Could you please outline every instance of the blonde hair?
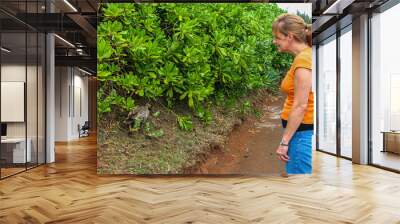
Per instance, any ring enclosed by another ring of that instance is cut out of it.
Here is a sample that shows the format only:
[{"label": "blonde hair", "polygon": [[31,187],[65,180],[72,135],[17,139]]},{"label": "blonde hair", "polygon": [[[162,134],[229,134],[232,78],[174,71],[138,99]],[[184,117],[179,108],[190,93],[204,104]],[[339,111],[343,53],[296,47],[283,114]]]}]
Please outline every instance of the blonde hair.
[{"label": "blonde hair", "polygon": [[309,24],[305,23],[302,17],[296,15],[285,13],[277,17],[273,23],[272,27],[272,31],[275,33],[277,32],[281,33],[286,36],[290,33],[289,32],[293,34],[294,38],[300,42],[308,44],[310,46],[312,46],[312,35],[311,24]]}]

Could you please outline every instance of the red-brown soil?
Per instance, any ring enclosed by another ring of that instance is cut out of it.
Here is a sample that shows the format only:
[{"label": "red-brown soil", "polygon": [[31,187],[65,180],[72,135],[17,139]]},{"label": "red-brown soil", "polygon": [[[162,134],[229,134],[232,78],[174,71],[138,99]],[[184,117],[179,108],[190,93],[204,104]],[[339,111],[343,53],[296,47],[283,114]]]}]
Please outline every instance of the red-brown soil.
[{"label": "red-brown soil", "polygon": [[250,118],[244,121],[239,127],[235,128],[229,136],[227,141],[223,150],[215,150],[213,154],[209,155],[205,163],[201,164],[194,173],[197,174],[254,174],[258,175],[276,173],[281,173],[284,169],[284,164],[276,158],[275,151],[281,139],[282,131],[280,116],[280,112],[282,107],[283,101],[283,97],[264,99],[262,107],[262,115],[261,119]]}]

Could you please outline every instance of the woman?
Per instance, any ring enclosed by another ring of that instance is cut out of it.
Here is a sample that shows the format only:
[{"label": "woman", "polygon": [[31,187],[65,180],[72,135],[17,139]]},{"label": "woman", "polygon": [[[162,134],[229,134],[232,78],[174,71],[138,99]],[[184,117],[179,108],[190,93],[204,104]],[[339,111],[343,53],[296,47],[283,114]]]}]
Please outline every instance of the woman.
[{"label": "woman", "polygon": [[281,142],[276,152],[280,160],[285,161],[286,174],[311,174],[312,170],[312,147],[314,98],[312,90],[312,70],[311,25],[306,24],[302,18],[298,16],[289,14],[281,14],[274,22],[272,27],[274,38],[273,42],[277,47],[279,52],[286,52],[295,56],[290,69],[283,80],[281,86],[281,90],[287,94],[282,113],[281,115],[284,131]]}]

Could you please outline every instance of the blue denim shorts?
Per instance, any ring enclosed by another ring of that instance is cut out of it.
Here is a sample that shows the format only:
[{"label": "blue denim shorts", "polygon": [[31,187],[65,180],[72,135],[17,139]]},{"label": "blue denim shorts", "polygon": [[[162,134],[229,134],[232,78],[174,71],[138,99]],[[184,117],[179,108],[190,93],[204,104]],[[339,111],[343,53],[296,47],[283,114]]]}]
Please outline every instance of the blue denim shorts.
[{"label": "blue denim shorts", "polygon": [[312,142],[313,130],[306,130],[304,131],[296,131],[289,143],[288,154],[290,159],[286,163],[286,174],[312,174]]}]

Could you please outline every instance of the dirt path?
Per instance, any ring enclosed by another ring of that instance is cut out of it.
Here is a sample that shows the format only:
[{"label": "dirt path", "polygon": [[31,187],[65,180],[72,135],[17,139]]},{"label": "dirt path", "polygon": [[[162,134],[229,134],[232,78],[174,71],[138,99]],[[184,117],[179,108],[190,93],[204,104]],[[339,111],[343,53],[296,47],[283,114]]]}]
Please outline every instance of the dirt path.
[{"label": "dirt path", "polygon": [[280,112],[283,104],[283,97],[273,99],[271,98],[265,100],[263,104],[263,115],[260,120],[254,119],[249,119],[243,122],[241,126],[234,130],[230,135],[224,150],[210,156],[209,159],[194,173],[211,174],[261,174],[280,173],[284,168],[283,163],[276,158],[275,151],[281,139],[282,131],[280,116]]}]

